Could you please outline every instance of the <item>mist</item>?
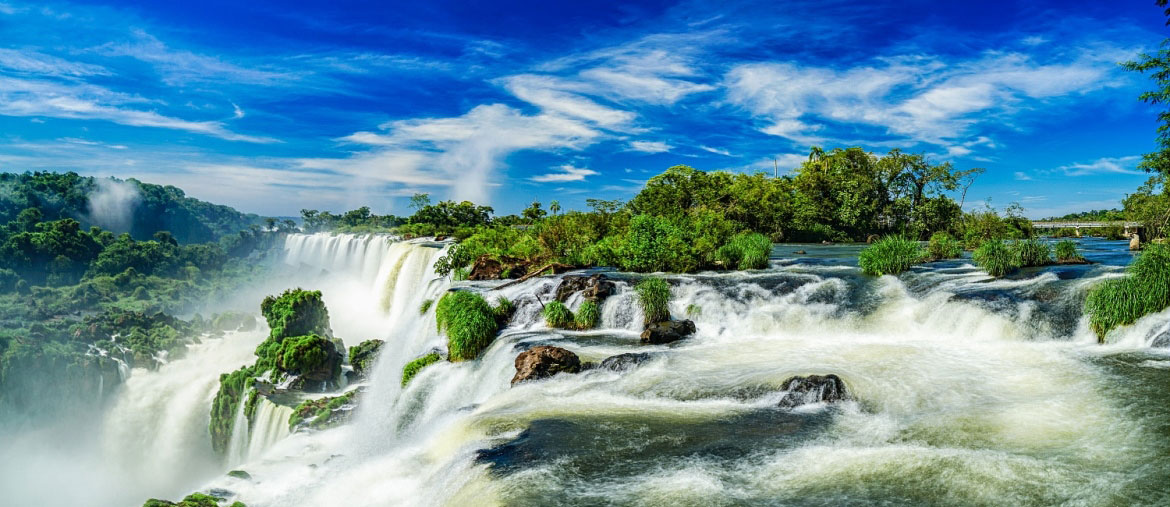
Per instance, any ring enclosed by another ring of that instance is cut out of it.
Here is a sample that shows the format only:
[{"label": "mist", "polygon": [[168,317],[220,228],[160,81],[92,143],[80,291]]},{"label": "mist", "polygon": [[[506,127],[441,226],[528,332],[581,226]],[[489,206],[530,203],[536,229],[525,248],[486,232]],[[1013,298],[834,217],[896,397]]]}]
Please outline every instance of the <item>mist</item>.
[{"label": "mist", "polygon": [[137,185],[133,183],[112,178],[106,179],[95,179],[95,189],[88,195],[89,207],[89,220],[94,224],[116,233],[130,232],[133,223],[133,215],[136,208],[141,199],[141,194]]}]

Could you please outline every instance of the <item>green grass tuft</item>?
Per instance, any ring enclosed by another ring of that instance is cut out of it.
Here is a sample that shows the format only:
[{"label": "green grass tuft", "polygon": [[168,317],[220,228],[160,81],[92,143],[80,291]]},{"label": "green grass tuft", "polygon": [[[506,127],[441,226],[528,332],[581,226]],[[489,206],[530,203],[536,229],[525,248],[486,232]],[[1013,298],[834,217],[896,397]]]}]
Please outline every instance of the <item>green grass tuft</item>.
[{"label": "green grass tuft", "polygon": [[984,241],[973,253],[973,261],[993,277],[1002,277],[1019,267],[1019,258],[1010,246],[998,239]]},{"label": "green grass tuft", "polygon": [[689,304],[686,309],[685,312],[686,315],[691,318],[696,318],[702,316],[702,307],[696,304]]},{"label": "green grass tuft", "polygon": [[1046,243],[1036,239],[1028,239],[1015,242],[1013,245],[1013,249],[1017,257],[1017,264],[1022,267],[1044,266],[1052,264],[1052,254],[1050,246]]},{"label": "green grass tuft", "polygon": [[593,329],[599,324],[601,317],[600,309],[597,303],[590,301],[583,302],[574,316],[574,328],[581,330]]},{"label": "green grass tuft", "polygon": [[962,246],[959,241],[953,238],[947,232],[937,232],[931,236],[928,245],[928,253],[931,258],[937,260],[959,258],[962,254]]},{"label": "green grass tuft", "polygon": [[640,305],[643,311],[645,325],[670,320],[669,303],[671,295],[669,284],[661,278],[647,278],[638,284],[635,288]]},{"label": "green grass tuft", "polygon": [[879,276],[888,274],[893,275],[909,270],[912,265],[922,261],[926,254],[918,241],[908,239],[898,236],[890,236],[879,240],[861,252],[859,256],[859,264],[863,272],[868,275]]},{"label": "green grass tuft", "polygon": [[574,326],[574,316],[567,306],[558,301],[553,301],[545,305],[542,313],[546,323],[550,328],[567,329]]},{"label": "green grass tuft", "polygon": [[426,299],[420,304],[419,311],[419,315],[425,315],[434,303],[434,299]]},{"label": "green grass tuft", "polygon": [[1170,246],[1154,244],[1149,246],[1134,262],[1128,269],[1128,275],[1124,278],[1108,280],[1090,290],[1085,302],[1085,312],[1090,316],[1090,326],[1102,343],[1108,332],[1118,327],[1131,324],[1147,314],[1158,312],[1170,306]]},{"label": "green grass tuft", "polygon": [[498,326],[502,328],[506,326],[514,314],[516,310],[514,303],[502,296],[497,298],[497,303],[493,310]]},{"label": "green grass tuft", "polygon": [[764,234],[754,233],[741,233],[732,237],[727,244],[720,247],[716,252],[716,260],[722,264],[724,268],[744,270],[749,269],[762,269],[768,267],[768,260],[772,247],[771,241]]},{"label": "green grass tuft", "polygon": [[1083,256],[1081,256],[1077,250],[1075,242],[1070,240],[1063,240],[1056,243],[1054,248],[1056,260],[1060,262],[1073,262],[1083,260]]},{"label": "green grass tuft", "polygon": [[472,292],[461,290],[446,293],[437,303],[435,315],[437,328],[441,333],[445,328],[448,338],[448,359],[454,361],[473,360],[492,343],[499,328],[495,311],[481,295]]},{"label": "green grass tuft", "polygon": [[424,368],[441,360],[440,354],[432,353],[410,361],[404,366],[402,374],[401,384],[404,388],[412,378]]}]

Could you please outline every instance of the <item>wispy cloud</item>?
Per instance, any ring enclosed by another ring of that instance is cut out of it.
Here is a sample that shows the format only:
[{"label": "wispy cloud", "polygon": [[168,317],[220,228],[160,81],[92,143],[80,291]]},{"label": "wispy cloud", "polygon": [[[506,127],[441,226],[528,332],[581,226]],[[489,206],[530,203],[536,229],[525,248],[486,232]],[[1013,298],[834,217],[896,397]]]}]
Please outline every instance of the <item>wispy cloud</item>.
[{"label": "wispy cloud", "polygon": [[1102,158],[1086,163],[1075,163],[1059,167],[1055,170],[1063,172],[1066,176],[1083,176],[1099,174],[1141,174],[1137,168],[1137,164],[1141,158],[1140,156],[1124,156],[1126,157]]},{"label": "wispy cloud", "polygon": [[556,172],[547,173],[531,177],[530,179],[535,182],[561,182],[584,181],[587,176],[596,175],[600,173],[586,168],[578,168],[567,164],[558,167]]},{"label": "wispy cloud", "polygon": [[700,145],[699,148],[706,151],[716,154],[727,156],[732,156],[731,152],[727,150],[708,146],[704,145]]},{"label": "wispy cloud", "polygon": [[1025,173],[1017,170],[1014,174],[1014,178],[1018,181],[1029,181],[1033,179],[1032,177]]},{"label": "wispy cloud", "polygon": [[71,76],[76,77],[98,75],[110,75],[109,71],[102,66],[66,60],[58,57],[46,54],[33,50],[23,50],[0,48],[0,67],[12,72],[36,75],[53,76]]},{"label": "wispy cloud", "polygon": [[649,153],[661,153],[670,151],[673,147],[665,142],[659,141],[634,141],[630,143],[630,149],[634,151]]}]

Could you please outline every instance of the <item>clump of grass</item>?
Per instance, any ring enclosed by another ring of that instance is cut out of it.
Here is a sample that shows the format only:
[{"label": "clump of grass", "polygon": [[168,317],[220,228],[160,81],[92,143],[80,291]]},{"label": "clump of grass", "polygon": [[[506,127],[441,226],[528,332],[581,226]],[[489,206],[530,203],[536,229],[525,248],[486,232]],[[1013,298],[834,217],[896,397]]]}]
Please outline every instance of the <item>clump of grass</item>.
[{"label": "clump of grass", "polygon": [[647,278],[638,284],[635,288],[644,316],[644,324],[648,325],[653,323],[667,321],[671,318],[669,311],[670,288],[665,280],[658,278]]},{"label": "clump of grass", "polygon": [[728,269],[762,269],[768,267],[768,258],[772,248],[772,244],[768,237],[758,233],[741,233],[732,237],[727,244],[720,247],[716,252],[716,260]]},{"label": "clump of grass", "polygon": [[498,326],[502,328],[510,321],[516,310],[514,303],[508,299],[502,296],[497,298],[497,303],[493,310]]},{"label": "clump of grass", "polygon": [[424,299],[420,305],[419,310],[419,315],[425,315],[428,310],[429,310],[435,301],[432,299]]},{"label": "clump of grass", "polygon": [[1034,239],[1028,239],[1013,243],[1013,248],[1017,257],[1019,266],[1023,267],[1044,266],[1052,263],[1052,254],[1051,249],[1047,243]]},{"label": "clump of grass", "polygon": [[445,328],[448,338],[448,358],[452,361],[474,360],[492,342],[499,327],[495,311],[481,295],[472,292],[461,290],[446,293],[438,302],[435,310],[437,328],[441,333]]},{"label": "clump of grass", "polygon": [[859,264],[863,272],[870,275],[877,276],[888,274],[893,275],[909,270],[912,265],[922,261],[926,255],[919,242],[898,236],[890,236],[879,240],[861,252],[859,259]]},{"label": "clump of grass", "polygon": [[1083,256],[1080,255],[1074,242],[1070,240],[1063,240],[1056,243],[1054,248],[1056,260],[1059,262],[1075,262],[1084,260]]},{"label": "clump of grass", "polygon": [[962,246],[959,241],[955,239],[945,232],[936,232],[930,238],[927,249],[930,258],[935,259],[949,259],[961,257],[962,252]]},{"label": "clump of grass", "polygon": [[1006,243],[998,239],[984,241],[973,253],[973,261],[993,277],[1002,277],[1019,267],[1019,258]]},{"label": "clump of grass", "polygon": [[545,305],[542,313],[546,323],[551,328],[566,329],[574,326],[574,316],[567,306],[559,301],[553,301]]},{"label": "clump of grass", "polygon": [[576,329],[583,330],[595,328],[601,320],[601,313],[598,304],[592,301],[583,302],[574,316],[574,325]]},{"label": "clump of grass", "polygon": [[424,368],[441,360],[440,354],[435,353],[431,353],[413,360],[409,362],[404,366],[402,374],[401,384],[404,388],[412,378]]},{"label": "clump of grass", "polygon": [[1155,244],[1147,248],[1128,269],[1128,275],[1124,278],[1108,280],[1090,290],[1085,302],[1085,312],[1089,314],[1091,327],[1102,344],[1107,333],[1115,328],[1133,323],[1145,315],[1160,311],[1170,306],[1170,247]]},{"label": "clump of grass", "polygon": [[689,304],[686,309],[685,312],[687,316],[692,318],[696,318],[702,315],[702,307],[696,304]]}]

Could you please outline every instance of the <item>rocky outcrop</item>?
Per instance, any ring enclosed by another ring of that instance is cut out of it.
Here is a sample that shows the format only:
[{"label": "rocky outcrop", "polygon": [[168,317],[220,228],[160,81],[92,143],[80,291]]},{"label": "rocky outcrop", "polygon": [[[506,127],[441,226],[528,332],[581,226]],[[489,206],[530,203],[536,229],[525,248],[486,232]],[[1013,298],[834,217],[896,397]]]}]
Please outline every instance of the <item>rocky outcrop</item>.
[{"label": "rocky outcrop", "polygon": [[626,371],[634,368],[651,358],[651,354],[647,353],[625,353],[609,357],[603,360],[597,368],[615,371]]},{"label": "rocky outcrop", "polygon": [[603,274],[595,274],[590,276],[580,275],[568,275],[563,278],[556,292],[556,299],[561,302],[566,302],[574,293],[581,292],[585,300],[600,303],[616,292],[616,285]]},{"label": "rocky outcrop", "polygon": [[512,385],[522,382],[547,378],[559,373],[578,373],[581,369],[581,363],[577,355],[572,352],[562,348],[551,346],[538,346],[522,353],[517,356],[514,364],[516,373],[511,381]]},{"label": "rocky outcrop", "polygon": [[319,398],[302,402],[295,408],[288,420],[290,431],[294,431],[305,428],[320,429],[328,429],[347,422],[350,418],[364,388],[360,388],[347,392],[340,396]]},{"label": "rocky outcrop", "polygon": [[1160,333],[1151,340],[1150,346],[1156,348],[1170,348],[1170,330],[1167,330]]},{"label": "rocky outcrop", "polygon": [[791,377],[784,382],[782,389],[787,392],[778,405],[782,408],[792,408],[803,405],[822,402],[831,403],[849,399],[850,397],[845,385],[841,378],[833,374],[827,375],[815,375]]},{"label": "rocky outcrop", "polygon": [[364,379],[369,371],[373,366],[378,353],[384,342],[376,339],[361,342],[360,344],[349,349],[349,361],[353,369],[354,378],[359,379]]},{"label": "rocky outcrop", "polygon": [[473,265],[471,270],[468,275],[468,280],[495,280],[519,277],[525,275],[528,271],[528,264],[521,259],[504,256],[497,259],[487,254],[484,254],[477,258]]},{"label": "rocky outcrop", "polygon": [[648,324],[641,335],[641,339],[642,343],[651,344],[664,344],[674,342],[687,337],[696,332],[696,328],[692,320],[671,320]]}]

